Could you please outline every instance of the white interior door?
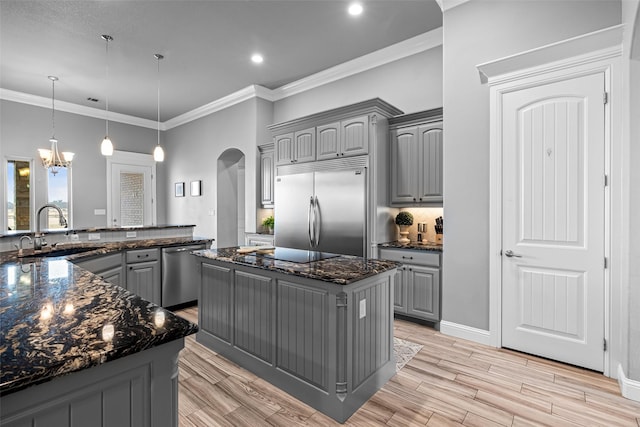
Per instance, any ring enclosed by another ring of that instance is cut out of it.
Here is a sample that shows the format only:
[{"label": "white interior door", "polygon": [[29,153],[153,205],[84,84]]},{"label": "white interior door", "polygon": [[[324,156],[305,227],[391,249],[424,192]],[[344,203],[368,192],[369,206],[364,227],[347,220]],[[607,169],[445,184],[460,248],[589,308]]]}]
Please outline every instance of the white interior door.
[{"label": "white interior door", "polygon": [[155,187],[153,178],[155,173],[155,164],[151,156],[137,153],[119,152],[114,152],[113,157],[107,160],[107,176],[109,199],[107,213],[109,226],[118,227],[133,227],[151,225],[156,224],[156,215],[154,203],[155,199]]},{"label": "white interior door", "polygon": [[605,112],[604,99],[605,77],[602,72],[506,93],[503,99],[503,130],[502,339],[502,346],[601,371],[604,367],[604,341],[605,155]]}]

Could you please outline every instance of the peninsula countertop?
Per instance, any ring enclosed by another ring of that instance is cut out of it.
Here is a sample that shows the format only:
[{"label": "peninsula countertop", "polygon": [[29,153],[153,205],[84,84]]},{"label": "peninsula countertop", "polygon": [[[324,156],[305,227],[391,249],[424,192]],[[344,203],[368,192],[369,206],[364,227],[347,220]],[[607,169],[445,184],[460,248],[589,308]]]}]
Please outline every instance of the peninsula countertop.
[{"label": "peninsula countertop", "polygon": [[70,260],[78,260],[125,249],[176,245],[203,241],[198,239],[168,238],[124,242],[92,243],[93,250],[65,257],[17,258],[17,251],[0,253],[0,314],[2,321],[0,328],[0,394],[5,395],[52,379],[58,376],[92,367],[164,344],[195,333],[198,326],[160,307],[73,264]]},{"label": "peninsula countertop", "polygon": [[[294,262],[270,257],[268,250],[264,250],[247,253],[238,253],[239,246],[232,247],[194,251],[194,255],[205,258],[279,272],[286,274],[343,285],[347,285],[398,267],[400,264],[393,261],[361,258],[355,256],[331,254],[331,257],[315,261],[301,262]],[[313,251],[303,251],[313,254],[318,253]],[[278,248],[274,249],[291,250],[288,248]]]}]

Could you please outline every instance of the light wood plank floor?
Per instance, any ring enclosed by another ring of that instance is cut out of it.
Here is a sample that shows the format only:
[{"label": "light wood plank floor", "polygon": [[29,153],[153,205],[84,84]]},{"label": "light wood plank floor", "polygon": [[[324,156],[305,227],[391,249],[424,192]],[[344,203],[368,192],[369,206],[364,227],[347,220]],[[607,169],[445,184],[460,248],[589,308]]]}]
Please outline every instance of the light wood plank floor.
[{"label": "light wood plank floor", "polygon": [[[621,397],[616,381],[590,371],[507,350],[501,350],[446,336],[431,328],[396,319],[394,329],[396,337],[423,344],[423,349],[397,374],[344,424],[350,426],[538,426],[627,426],[640,427],[640,404]],[[179,362],[179,418],[181,427],[242,426],[332,426],[340,424],[197,343],[193,334],[187,340]],[[197,322],[197,307],[176,312],[193,322]]]}]

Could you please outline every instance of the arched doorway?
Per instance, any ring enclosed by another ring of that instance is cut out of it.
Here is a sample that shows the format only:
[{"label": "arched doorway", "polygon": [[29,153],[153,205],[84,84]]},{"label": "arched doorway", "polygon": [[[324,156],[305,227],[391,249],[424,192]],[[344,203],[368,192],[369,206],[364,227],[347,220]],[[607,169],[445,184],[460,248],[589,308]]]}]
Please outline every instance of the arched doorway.
[{"label": "arched doorway", "polygon": [[244,244],[245,218],[245,155],[238,149],[228,149],[221,154],[217,161],[217,205],[218,209],[217,222],[217,235],[216,239],[217,247],[226,247]]}]

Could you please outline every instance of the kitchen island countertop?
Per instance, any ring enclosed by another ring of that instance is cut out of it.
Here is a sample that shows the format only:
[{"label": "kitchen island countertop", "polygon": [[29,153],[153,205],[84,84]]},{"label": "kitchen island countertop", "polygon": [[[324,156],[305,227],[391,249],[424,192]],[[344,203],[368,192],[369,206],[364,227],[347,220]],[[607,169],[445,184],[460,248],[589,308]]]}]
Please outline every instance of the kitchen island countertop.
[{"label": "kitchen island countertop", "polygon": [[194,251],[194,255],[206,258],[215,259],[241,265],[249,266],[267,270],[277,271],[286,274],[343,285],[347,285],[398,267],[400,264],[393,261],[372,259],[365,260],[360,257],[345,255],[337,255],[333,257],[304,263],[294,262],[270,258],[255,252],[247,253],[237,253],[238,247],[232,247],[215,249]]},{"label": "kitchen island countertop", "polygon": [[0,314],[2,321],[0,332],[0,361],[2,368],[0,379],[0,394],[4,395],[51,380],[59,376],[93,367],[179,339],[197,332],[197,326],[152,303],[69,262],[126,249],[186,244],[203,240],[190,238],[169,238],[136,241],[83,244],[98,247],[90,251],[65,257],[17,258],[17,251],[0,253]]}]

